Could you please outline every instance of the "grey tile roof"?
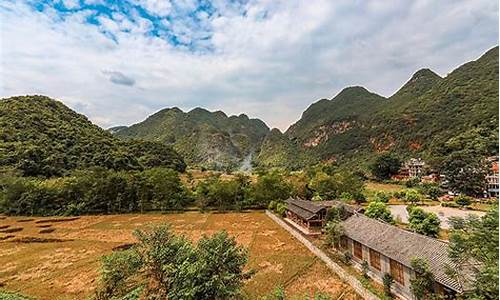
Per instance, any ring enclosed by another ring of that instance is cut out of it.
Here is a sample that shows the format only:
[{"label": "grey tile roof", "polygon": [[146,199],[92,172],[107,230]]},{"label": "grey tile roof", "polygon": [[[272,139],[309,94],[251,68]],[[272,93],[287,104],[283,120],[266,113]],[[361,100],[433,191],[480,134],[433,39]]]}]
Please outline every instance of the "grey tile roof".
[{"label": "grey tile roof", "polygon": [[355,214],[343,222],[346,236],[367,246],[394,260],[399,262],[406,266],[411,268],[411,260],[414,258],[422,258],[427,260],[431,271],[434,275],[436,281],[458,292],[464,291],[464,284],[446,275],[446,271],[448,267],[454,267],[448,256],[448,243],[443,241],[408,231],[386,223],[373,219],[367,217],[361,214]]},{"label": "grey tile roof", "polygon": [[322,210],[326,209],[326,207],[321,205],[317,205],[315,202],[299,199],[290,198],[284,202],[288,203],[287,204],[287,209],[307,220],[312,219],[316,214]]}]

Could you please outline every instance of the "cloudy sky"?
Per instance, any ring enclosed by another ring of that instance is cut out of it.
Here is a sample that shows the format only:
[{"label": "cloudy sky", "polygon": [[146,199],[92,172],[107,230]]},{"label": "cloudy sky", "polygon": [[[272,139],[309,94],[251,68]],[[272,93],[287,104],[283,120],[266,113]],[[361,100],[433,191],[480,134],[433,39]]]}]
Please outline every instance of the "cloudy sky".
[{"label": "cloudy sky", "polygon": [[409,0],[405,1],[309,0],[251,0],[247,1],[201,0],[80,0],[44,1],[2,0],[0,4],[0,97],[24,94],[42,94],[57,98],[103,127],[136,123],[161,108],[176,106],[186,110],[199,106],[212,110],[222,110],[229,114],[245,113],[251,117],[259,117],[270,126],[285,129],[300,117],[303,110],[319,98],[331,98],[345,86],[358,85],[385,96],[390,96],[420,68],[428,67],[443,76],[464,62],[475,59],[490,48],[498,44],[498,0]]}]

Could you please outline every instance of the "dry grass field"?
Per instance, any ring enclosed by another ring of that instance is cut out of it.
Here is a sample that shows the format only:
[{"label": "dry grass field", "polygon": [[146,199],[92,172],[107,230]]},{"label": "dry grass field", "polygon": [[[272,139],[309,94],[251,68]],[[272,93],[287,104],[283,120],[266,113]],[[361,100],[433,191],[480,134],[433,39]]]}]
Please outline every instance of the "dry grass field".
[{"label": "dry grass field", "polygon": [[175,231],[195,241],[205,234],[209,235],[219,230],[226,230],[242,244],[249,248],[250,256],[248,267],[256,270],[256,275],[245,284],[244,292],[248,299],[258,299],[281,284],[285,287],[288,296],[310,295],[319,290],[327,293],[334,299],[357,299],[358,297],[348,285],[344,283],[310,252],[290,235],[261,212],[215,214],[190,212],[181,214],[110,215],[106,216],[85,216],[77,218],[52,218],[0,217],[0,288],[10,291],[14,291],[39,299],[85,299],[92,295],[97,279],[101,256],[111,252],[115,247],[135,241],[132,232],[134,228],[141,228],[153,223],[170,223]]}]

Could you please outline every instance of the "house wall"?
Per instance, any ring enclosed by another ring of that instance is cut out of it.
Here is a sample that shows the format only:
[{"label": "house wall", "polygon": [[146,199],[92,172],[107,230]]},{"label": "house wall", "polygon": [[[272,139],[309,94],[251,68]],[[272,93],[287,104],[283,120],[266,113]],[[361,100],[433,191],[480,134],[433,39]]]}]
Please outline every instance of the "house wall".
[{"label": "house wall", "polygon": [[[362,244],[362,259],[358,259],[354,254],[354,243],[352,239],[348,239],[347,245],[349,250],[353,258],[353,262],[358,266],[356,267],[361,268],[363,261],[368,262],[369,268],[369,275],[375,280],[381,283],[383,283],[382,279],[385,273],[391,273],[390,268],[390,258],[387,257],[380,253],[380,263],[381,269],[380,271],[370,265],[370,254],[369,252],[370,248]],[[414,299],[413,295],[410,289],[410,279],[414,276],[414,272],[408,267],[404,266],[403,270],[404,278],[404,284],[401,284],[395,281],[393,282],[392,289],[393,293],[404,299]]]}]

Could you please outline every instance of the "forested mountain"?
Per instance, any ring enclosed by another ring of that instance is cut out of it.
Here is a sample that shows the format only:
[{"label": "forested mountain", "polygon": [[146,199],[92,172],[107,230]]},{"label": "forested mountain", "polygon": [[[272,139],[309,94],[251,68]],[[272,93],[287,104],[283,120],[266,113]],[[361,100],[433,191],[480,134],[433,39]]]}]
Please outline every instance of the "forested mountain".
[{"label": "forested mountain", "polygon": [[[428,69],[417,71],[408,82],[392,96],[387,98],[372,93],[361,87],[350,87],[343,90],[331,100],[323,99],[311,105],[303,114],[300,120],[291,126],[274,145],[269,141],[263,145],[259,156],[264,164],[269,165],[269,160],[276,156],[275,149],[286,148],[293,152],[302,152],[307,159],[301,161],[334,161],[361,166],[370,160],[375,152],[392,151],[403,157],[419,156],[436,164],[445,156],[455,149],[469,148],[479,155],[487,155],[496,154],[498,141],[498,48],[497,46],[475,61],[464,64],[443,78]],[[274,161],[273,165],[294,168],[298,166],[295,156],[282,156]]]},{"label": "forested mountain", "polygon": [[166,166],[182,171],[186,168],[183,160],[174,150],[160,143],[136,141],[121,141],[104,130],[93,124],[84,116],[75,112],[60,102],[44,96],[21,96],[0,99],[0,167],[20,170],[26,176],[61,176],[74,169],[83,169],[96,166],[117,170],[139,170],[145,168],[159,166]]},{"label": "forested mountain", "polygon": [[178,108],[168,108],[155,113],[142,122],[120,130],[116,131],[115,135],[124,139],[134,138],[161,142],[170,145],[184,157],[188,163],[194,166],[216,169],[236,169],[246,158],[247,162],[260,147],[262,141],[269,131],[265,123],[257,119],[250,119],[244,114],[229,117],[221,111],[211,112],[201,108],[196,108],[186,113]]}]

